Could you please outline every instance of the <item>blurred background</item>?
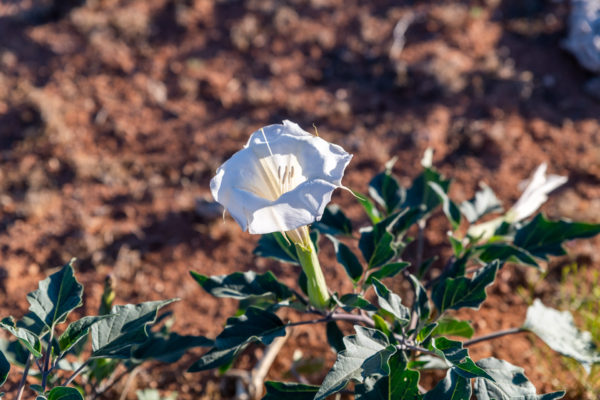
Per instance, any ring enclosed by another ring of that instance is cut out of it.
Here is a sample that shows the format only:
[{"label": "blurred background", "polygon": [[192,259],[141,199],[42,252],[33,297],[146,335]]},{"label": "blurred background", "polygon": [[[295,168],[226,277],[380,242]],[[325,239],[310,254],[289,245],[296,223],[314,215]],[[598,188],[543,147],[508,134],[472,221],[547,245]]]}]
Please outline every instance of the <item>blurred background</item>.
[{"label": "blurred background", "polygon": [[[481,181],[489,184],[508,208],[519,196],[518,184],[542,162],[549,162],[549,172],[567,176],[570,182],[554,194],[543,210],[550,216],[600,223],[600,88],[595,73],[600,72],[599,15],[581,8],[585,1],[501,0],[459,1],[251,0],[0,0],[0,314],[20,316],[27,310],[25,295],[56,267],[77,256],[78,277],[86,285],[85,312],[96,312],[105,275],[112,274],[116,281],[118,303],[181,297],[173,308],[178,332],[214,336],[236,304],[211,298],[187,275],[190,268],[211,275],[243,270],[272,271],[288,283],[294,283],[298,270],[252,256],[257,237],[249,236],[212,204],[207,184],[219,165],[243,146],[253,130],[289,118],[311,132],[314,123],[320,135],[354,153],[344,184],[365,193],[370,179],[391,157],[399,157],[393,170],[406,185],[418,173],[424,149],[434,148],[434,164],[455,181],[451,194],[460,202],[471,197]],[[579,325],[600,339],[598,272],[600,268],[599,238],[571,245],[569,256],[553,260],[544,274],[510,266],[503,269],[475,324],[477,334],[520,324],[533,297],[541,297],[547,305],[573,310]],[[473,359],[494,355],[522,367],[541,392],[567,388],[569,399],[596,399],[600,393],[600,374],[597,369],[589,376],[526,334],[472,347]],[[230,398],[230,388],[212,373],[183,374],[194,357],[187,357],[178,368],[156,366],[142,370],[135,379],[136,388],[154,387],[178,392],[181,399]],[[318,384],[335,357],[327,348],[324,330],[298,328],[276,361],[269,377],[290,380],[291,353],[301,347],[310,381]],[[336,291],[348,285],[329,248],[324,244],[328,281]],[[448,227],[442,218],[428,226],[427,247],[442,247]],[[359,224],[366,219],[354,199],[345,192],[333,196]],[[250,368],[261,350],[255,347],[238,361],[239,368]]]}]

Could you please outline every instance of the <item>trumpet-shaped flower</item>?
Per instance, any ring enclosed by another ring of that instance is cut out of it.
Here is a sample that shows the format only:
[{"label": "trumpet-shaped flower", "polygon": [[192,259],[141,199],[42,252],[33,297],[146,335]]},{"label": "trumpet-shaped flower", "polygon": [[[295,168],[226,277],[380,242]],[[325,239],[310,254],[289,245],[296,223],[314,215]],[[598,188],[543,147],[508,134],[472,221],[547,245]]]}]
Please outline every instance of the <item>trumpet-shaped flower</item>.
[{"label": "trumpet-shaped flower", "polygon": [[567,177],[555,175],[546,175],[547,167],[547,163],[542,163],[534,172],[521,196],[513,206],[505,215],[483,223],[474,225],[469,228],[468,233],[471,237],[478,237],[482,240],[489,239],[495,231],[503,222],[514,223],[521,221],[532,215],[547,201],[549,193],[567,182]]},{"label": "trumpet-shaped flower", "polygon": [[339,146],[328,142],[303,130],[296,124],[287,120],[281,125],[269,125],[253,133],[245,147],[236,153],[217,170],[217,174],[211,181],[210,186],[213,197],[226,208],[243,229],[255,234],[282,232],[294,243],[299,261],[307,277],[307,286],[310,303],[317,308],[326,308],[329,303],[330,297],[315,249],[310,238],[307,225],[320,220],[334,190],[342,186],[341,181],[345,169],[352,157]]},{"label": "trumpet-shaped flower", "polygon": [[236,153],[219,168],[215,177],[211,180],[210,187],[214,199],[222,204],[243,229],[255,234],[291,231],[320,219],[335,189],[342,186],[341,181],[345,168],[352,157],[339,146],[328,142],[303,130],[296,124],[287,120],[281,125],[270,125],[260,129],[253,133],[244,148]]}]

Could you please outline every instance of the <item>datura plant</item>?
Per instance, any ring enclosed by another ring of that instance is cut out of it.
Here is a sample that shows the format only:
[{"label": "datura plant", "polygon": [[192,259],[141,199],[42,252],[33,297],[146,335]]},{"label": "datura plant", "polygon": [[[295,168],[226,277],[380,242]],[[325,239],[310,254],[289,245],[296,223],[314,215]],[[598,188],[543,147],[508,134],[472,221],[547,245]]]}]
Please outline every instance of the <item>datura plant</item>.
[{"label": "datura plant", "polygon": [[[188,369],[192,372],[217,368],[226,372],[254,342],[267,346],[264,357],[270,359],[287,331],[298,325],[324,326],[327,339],[337,358],[321,382],[309,382],[295,366],[288,375],[299,382],[266,382],[264,386],[250,391],[254,398],[273,399],[321,400],[340,392],[361,400],[458,399],[559,399],[565,392],[538,394],[522,368],[494,357],[475,360],[469,355],[469,347],[504,335],[535,334],[558,353],[576,360],[587,370],[600,363],[600,356],[589,333],[578,330],[569,311],[557,311],[534,300],[521,326],[472,338],[475,331],[470,321],[459,319],[455,311],[465,308],[478,309],[487,297],[486,288],[493,283],[499,270],[508,262],[538,269],[552,256],[565,255],[562,244],[571,239],[592,237],[600,232],[600,225],[562,220],[553,221],[536,212],[550,192],[566,182],[566,178],[547,174],[545,163],[537,169],[518,202],[505,213],[491,188],[485,185],[472,199],[457,203],[448,196],[450,182],[433,167],[430,151],[422,160],[423,170],[405,189],[392,174],[393,162],[371,180],[367,195],[353,193],[366,214],[359,230],[337,205],[327,205],[335,188],[342,188],[342,175],[352,156],[339,147],[305,131],[288,120],[281,125],[270,125],[254,132],[245,147],[223,164],[210,184],[212,193],[244,230],[261,236],[254,254],[301,266],[296,288],[280,282],[272,272],[239,271],[229,275],[209,276],[190,272],[203,289],[215,297],[239,299],[239,309],[215,339],[212,348]],[[452,255],[443,259],[440,254],[424,254],[424,231],[430,216],[445,215],[450,229],[447,236]],[[341,294],[338,287],[327,287],[319,263],[318,246],[332,246],[338,264],[345,270],[354,290]],[[443,369],[446,377],[427,389],[419,381],[424,370]],[[246,381],[255,384],[257,370],[265,370],[262,359]]]}]

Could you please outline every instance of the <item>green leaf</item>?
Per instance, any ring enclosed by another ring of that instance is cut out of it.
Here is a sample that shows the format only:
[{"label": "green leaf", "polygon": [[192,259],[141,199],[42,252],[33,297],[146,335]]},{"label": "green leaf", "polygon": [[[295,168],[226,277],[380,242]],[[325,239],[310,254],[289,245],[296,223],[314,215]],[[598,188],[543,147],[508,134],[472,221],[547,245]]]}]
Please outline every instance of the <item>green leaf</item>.
[{"label": "green leaf", "polygon": [[14,317],[8,317],[1,320],[0,322],[0,326],[9,332],[16,337],[23,346],[36,358],[42,357],[42,347],[39,338],[34,334],[28,330],[21,327],[17,327],[13,318]]},{"label": "green leaf", "polygon": [[101,320],[91,326],[92,346],[92,353],[91,358],[121,358],[125,359],[130,357],[130,352],[133,345],[140,344],[146,341],[148,337],[147,326],[156,321],[158,310],[168,304],[172,303],[175,299],[170,300],[145,302],[137,305],[128,304],[123,306],[119,305],[115,306],[111,309],[110,318]]},{"label": "green leaf", "polygon": [[378,302],[380,307],[394,316],[400,323],[407,323],[410,318],[410,312],[408,308],[401,304],[401,298],[397,295],[389,291],[385,285],[376,279],[372,279],[373,285],[378,298]]},{"label": "green leaf", "polygon": [[354,309],[361,309],[367,311],[377,311],[377,308],[373,305],[367,300],[361,296],[357,294],[345,294],[341,298],[337,299],[335,296],[334,299],[338,305],[343,308],[346,312],[350,312]]},{"label": "green leaf", "polygon": [[433,322],[424,326],[422,329],[420,329],[415,339],[418,343],[422,343],[426,341],[432,334],[437,325],[437,322]]},{"label": "green leaf", "polygon": [[533,305],[528,308],[525,322],[523,328],[535,333],[541,339],[552,349],[563,355],[574,359],[580,363],[589,372],[592,365],[600,363],[600,353],[595,345],[589,332],[577,329],[572,316],[568,311],[560,311],[544,306],[540,300],[536,299]]},{"label": "green leaf", "polygon": [[352,236],[352,224],[351,222],[337,205],[331,205],[326,207],[321,220],[312,224],[312,228],[313,228],[324,234],[337,235],[343,235]]},{"label": "green leaf", "polygon": [[377,330],[358,326],[355,326],[356,335],[348,336],[344,338],[344,343],[346,350],[338,353],[336,361],[324,380],[320,388],[315,397],[315,400],[325,399],[326,397],[343,389],[351,379],[361,382],[367,377],[375,375],[385,375],[389,374],[389,367],[387,363],[388,359],[396,352],[396,347],[390,345],[386,335]]},{"label": "green leaf", "polygon": [[30,354],[29,350],[18,340],[9,340],[0,338],[0,350],[11,364],[15,366],[24,367]]},{"label": "green leaf", "polygon": [[377,223],[382,220],[382,215],[373,202],[372,202],[365,196],[357,192],[352,191],[358,202],[362,205],[367,215],[373,224]]},{"label": "green leaf", "polygon": [[486,371],[495,381],[480,378],[476,378],[474,386],[474,394],[478,400],[511,400],[516,399],[539,400],[547,400],[560,399],[565,395],[565,391],[539,395],[537,394],[535,386],[527,379],[522,368],[513,365],[505,361],[491,357],[477,361],[477,365]]},{"label": "green leaf", "polygon": [[444,213],[448,219],[452,226],[452,229],[455,230],[459,227],[461,220],[461,213],[458,207],[453,201],[451,201],[447,194],[447,188],[445,191],[438,183],[434,182],[428,182],[428,184],[434,191],[442,202],[442,208]]},{"label": "green leaf", "polygon": [[399,399],[406,400],[416,400],[421,398],[418,387],[419,377],[419,372],[407,369],[407,364],[404,356],[400,351],[391,356],[388,362],[390,369],[389,376],[384,376],[372,383],[367,381],[363,384],[356,387],[356,400],[395,400]]},{"label": "green leaf", "polygon": [[206,353],[197,361],[193,365],[189,367],[188,372],[198,372],[212,369],[232,363],[237,357],[253,340],[249,340],[242,344],[232,348],[223,349],[213,348]]},{"label": "green leaf", "polygon": [[0,385],[2,385],[5,383],[9,373],[10,369],[10,364],[3,352],[0,351]]},{"label": "green leaf", "polygon": [[335,321],[329,321],[326,325],[326,334],[328,341],[331,347],[338,353],[346,349],[343,342],[344,335],[340,329]]},{"label": "green leaf", "polygon": [[67,329],[63,333],[58,339],[61,355],[68,351],[81,340],[88,335],[90,327],[99,321],[110,317],[110,315],[104,315],[102,316],[86,316],[68,325]]},{"label": "green leaf", "polygon": [[345,269],[348,275],[355,285],[361,278],[363,273],[362,265],[357,256],[353,253],[351,249],[343,243],[338,240],[334,237],[330,235],[326,235],[333,244],[335,251],[337,260]]},{"label": "green leaf", "polygon": [[292,291],[285,285],[277,280],[271,271],[262,274],[258,274],[254,271],[242,272],[236,272],[229,275],[212,276],[208,277],[193,271],[189,271],[192,276],[202,287],[207,292],[216,297],[227,297],[242,300],[254,296],[261,296],[271,294],[279,301],[287,299],[293,296]]},{"label": "green leaf", "polygon": [[266,393],[262,400],[279,400],[283,399],[290,400],[313,400],[320,387],[318,386],[295,383],[265,381]]},{"label": "green leaf", "polygon": [[563,242],[577,238],[588,238],[600,233],[600,224],[573,222],[563,220],[555,221],[548,221],[542,214],[538,214],[534,219],[517,230],[514,241],[514,245],[527,251],[534,256],[547,260],[549,255],[555,256],[567,254],[562,245]]},{"label": "green leaf", "polygon": [[470,380],[457,373],[455,368],[449,368],[444,379],[437,384],[432,390],[425,394],[424,400],[470,400],[472,392]]},{"label": "green leaf", "polygon": [[438,206],[442,203],[442,201],[439,195],[433,188],[431,184],[432,182],[440,186],[442,193],[447,193],[450,184],[450,180],[445,180],[440,173],[431,168],[425,168],[422,174],[417,177],[413,182],[411,188],[409,188],[406,195],[406,199],[402,205],[402,207],[406,207],[414,209],[420,209],[420,218],[423,218],[427,216]]},{"label": "green leaf", "polygon": [[468,201],[461,202],[460,209],[470,223],[474,223],[483,216],[493,212],[502,212],[503,209],[501,204],[490,187],[483,184],[481,190],[477,191],[474,198]]},{"label": "green leaf", "polygon": [[75,278],[71,262],[46,279],[39,283],[39,288],[27,295],[27,299],[30,304],[29,310],[39,318],[48,328],[52,329],[56,324],[64,322],[69,312],[82,305],[82,299],[83,287]]},{"label": "green leaf", "polygon": [[448,238],[451,244],[454,254],[457,258],[461,256],[464,249],[464,244],[463,246],[462,240],[459,239],[454,237],[450,231],[448,234]]},{"label": "green leaf", "polygon": [[435,353],[444,358],[454,366],[455,372],[467,379],[478,377],[494,380],[486,372],[475,364],[468,354],[468,350],[463,347],[462,342],[450,340],[444,337],[434,338],[432,342],[432,348]]},{"label": "green leaf", "polygon": [[540,267],[530,253],[525,250],[506,243],[491,243],[486,245],[478,246],[475,251],[481,251],[478,257],[482,261],[487,263],[497,259],[500,260],[501,264],[509,261],[532,266]]},{"label": "green leaf", "polygon": [[74,388],[70,387],[65,387],[59,386],[54,388],[47,394],[47,400],[84,400],[84,398],[78,390]]},{"label": "green leaf", "polygon": [[412,283],[413,288],[415,295],[412,308],[418,315],[420,320],[425,320],[429,317],[431,310],[428,297],[427,292],[421,283],[414,275],[410,274],[409,277]]},{"label": "green leaf", "polygon": [[373,178],[369,184],[369,195],[386,210],[388,214],[395,210],[402,200],[400,193],[400,187],[396,179],[391,174],[389,170],[378,174]]},{"label": "green leaf", "polygon": [[148,340],[142,344],[133,348],[131,355],[134,362],[139,363],[151,359],[160,361],[166,363],[172,363],[178,361],[188,349],[196,347],[210,347],[214,345],[214,341],[203,336],[181,335],[174,332],[167,333],[159,332],[152,332]]},{"label": "green leaf", "polygon": [[438,323],[437,327],[433,330],[432,335],[437,336],[455,336],[467,338],[471,338],[474,333],[474,329],[473,328],[468,321],[462,321],[458,320],[448,317],[441,319],[437,321]]},{"label": "green leaf", "polygon": [[365,281],[366,284],[372,284],[372,279],[375,278],[379,280],[386,278],[390,278],[396,275],[411,264],[408,262],[396,262],[394,263],[386,264],[379,269],[374,271],[369,275]]},{"label": "green leaf", "polygon": [[474,273],[473,278],[461,277],[444,279],[435,286],[432,293],[432,299],[440,313],[449,309],[453,309],[457,310],[464,307],[474,308],[478,308],[487,297],[485,288],[493,282],[500,264],[495,260]]},{"label": "green leaf", "polygon": [[225,329],[216,337],[215,346],[220,349],[225,349],[234,347],[242,344],[250,340],[259,340],[266,345],[270,344],[276,337],[285,336],[285,326],[281,320],[273,313],[251,306],[246,311],[243,316],[228,318]]},{"label": "green leaf", "polygon": [[296,254],[294,245],[279,232],[274,232],[276,233],[263,234],[259,240],[256,248],[254,249],[253,254],[261,257],[270,258],[289,263],[299,265],[299,262]]},{"label": "green leaf", "polygon": [[392,259],[397,253],[394,243],[394,236],[386,230],[380,231],[377,224],[373,227],[365,228],[361,229],[361,235],[359,241],[359,248],[368,264],[368,268],[374,268],[383,265]]}]

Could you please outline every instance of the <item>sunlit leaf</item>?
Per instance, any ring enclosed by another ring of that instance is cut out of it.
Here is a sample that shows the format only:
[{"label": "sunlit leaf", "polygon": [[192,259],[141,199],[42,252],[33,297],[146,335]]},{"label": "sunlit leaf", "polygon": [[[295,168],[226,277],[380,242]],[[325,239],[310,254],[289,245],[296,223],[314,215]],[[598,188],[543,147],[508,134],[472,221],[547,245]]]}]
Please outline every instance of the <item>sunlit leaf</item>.
[{"label": "sunlit leaf", "polygon": [[376,279],[372,279],[373,285],[378,298],[378,302],[380,307],[394,316],[399,322],[405,323],[409,321],[410,315],[409,309],[401,303],[401,298],[387,289],[385,285]]},{"label": "sunlit leaf", "polygon": [[261,296],[269,294],[273,294],[277,300],[282,300],[287,299],[293,296],[292,291],[285,285],[277,280],[273,273],[269,271],[262,274],[258,274],[254,271],[242,272],[236,272],[229,275],[208,276],[202,275],[193,271],[189,271],[192,276],[207,292],[216,297],[227,297],[241,300],[253,296]]},{"label": "sunlit leaf", "polygon": [[439,337],[432,340],[432,350],[453,365],[455,372],[467,379],[478,377],[492,379],[484,370],[477,366],[469,356],[467,348],[463,348],[462,342],[450,340],[444,337]]},{"label": "sunlit leaf", "polygon": [[468,321],[462,321],[458,320],[448,317],[437,320],[438,324],[432,333],[435,336],[457,336],[466,338],[470,338],[474,335],[474,330]]}]

